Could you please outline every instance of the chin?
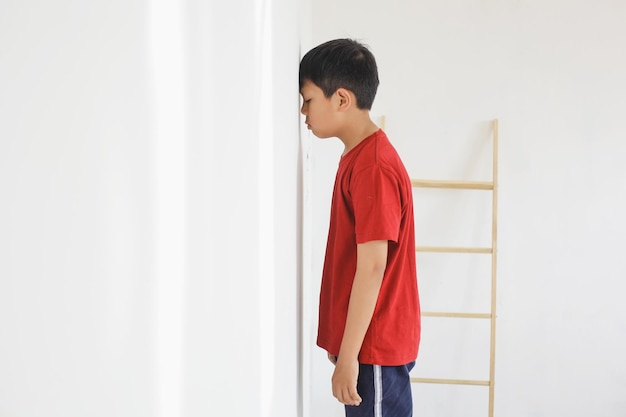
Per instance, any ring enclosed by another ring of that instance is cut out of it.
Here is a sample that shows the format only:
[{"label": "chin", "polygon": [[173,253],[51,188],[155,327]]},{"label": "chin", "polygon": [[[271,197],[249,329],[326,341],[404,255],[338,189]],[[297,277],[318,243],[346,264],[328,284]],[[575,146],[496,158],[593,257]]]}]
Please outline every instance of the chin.
[{"label": "chin", "polygon": [[321,133],[317,132],[313,132],[313,133],[317,138],[322,139],[327,139],[335,136],[332,135],[330,134]]}]

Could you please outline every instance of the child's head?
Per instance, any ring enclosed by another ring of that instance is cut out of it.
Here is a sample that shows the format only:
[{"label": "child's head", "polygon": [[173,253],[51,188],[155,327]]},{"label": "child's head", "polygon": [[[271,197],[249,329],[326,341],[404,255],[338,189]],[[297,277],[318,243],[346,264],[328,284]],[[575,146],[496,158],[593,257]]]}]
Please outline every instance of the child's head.
[{"label": "child's head", "polygon": [[376,62],[374,57],[367,47],[356,41],[348,39],[335,39],[322,44],[309,51],[300,62],[299,81],[301,90],[306,81],[310,81],[320,88],[328,99],[341,87],[352,92],[356,96],[358,109],[370,110],[374,100],[379,82]]}]

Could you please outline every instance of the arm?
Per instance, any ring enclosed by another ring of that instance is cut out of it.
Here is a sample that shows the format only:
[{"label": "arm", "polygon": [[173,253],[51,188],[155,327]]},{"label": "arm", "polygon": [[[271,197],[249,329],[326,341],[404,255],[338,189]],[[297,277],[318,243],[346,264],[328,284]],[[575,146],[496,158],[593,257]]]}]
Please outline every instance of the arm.
[{"label": "arm", "polygon": [[364,338],[372,318],[385,271],[387,259],[388,241],[384,240],[377,240],[357,245],[357,266],[349,303],[346,325],[335,369],[332,380],[333,394],[341,403],[348,405],[359,405],[361,401],[356,389],[359,368],[358,357]]}]

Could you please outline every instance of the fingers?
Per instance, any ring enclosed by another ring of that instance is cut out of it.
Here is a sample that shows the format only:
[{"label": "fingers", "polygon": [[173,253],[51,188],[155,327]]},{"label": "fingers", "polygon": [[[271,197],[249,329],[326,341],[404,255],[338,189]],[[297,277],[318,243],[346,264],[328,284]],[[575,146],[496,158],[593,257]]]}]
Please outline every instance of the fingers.
[{"label": "fingers", "polygon": [[357,391],[357,385],[359,370],[359,364],[357,360],[348,360],[344,359],[339,359],[336,363],[332,379],[332,388],[333,396],[340,402],[346,405],[357,406],[361,404],[362,400]]},{"label": "fingers", "polygon": [[347,400],[344,404],[349,405],[358,406],[361,404],[362,400],[358,393],[356,389],[356,387],[351,387],[348,389],[348,393]]},{"label": "fingers", "polygon": [[362,403],[362,398],[358,395],[356,388],[346,387],[342,388],[344,389],[338,389],[337,392],[333,392],[334,397],[341,403],[345,405],[358,406]]},{"label": "fingers", "polygon": [[349,384],[335,383],[333,385],[333,395],[337,400],[343,404],[348,405],[356,406],[361,405],[362,399],[358,393],[355,384],[347,383]]},{"label": "fingers", "polygon": [[337,359],[337,357],[336,356],[331,354],[332,353],[327,353],[329,361],[335,365],[336,365]]}]

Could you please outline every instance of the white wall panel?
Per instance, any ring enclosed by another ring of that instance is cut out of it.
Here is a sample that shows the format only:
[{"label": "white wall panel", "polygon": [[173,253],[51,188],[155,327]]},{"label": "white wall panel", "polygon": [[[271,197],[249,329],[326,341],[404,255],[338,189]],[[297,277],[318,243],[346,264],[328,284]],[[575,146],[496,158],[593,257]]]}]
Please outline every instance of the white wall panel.
[{"label": "white wall panel", "polygon": [[13,417],[66,416],[295,416],[301,407],[298,347],[301,201],[297,78],[300,2],[269,0],[233,2],[171,0],[90,2],[3,1],[0,10],[0,415]]},{"label": "white wall panel", "polygon": [[153,319],[152,278],[154,260],[153,239],[153,120],[146,25],[146,10],[142,2],[114,2],[99,3],[27,1],[0,4],[0,370],[0,415],[13,417],[85,415],[98,416],[154,416],[154,369],[151,356]]},{"label": "white wall panel", "polygon": [[299,48],[298,3],[286,1],[206,2],[189,2],[190,41],[189,50],[190,139],[189,144],[189,284],[187,292],[186,382],[185,415],[289,416],[298,414],[300,391],[298,368],[298,282],[300,274],[299,215],[300,197],[297,69]]}]

